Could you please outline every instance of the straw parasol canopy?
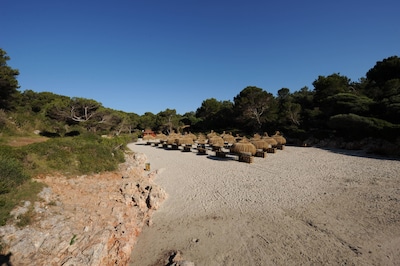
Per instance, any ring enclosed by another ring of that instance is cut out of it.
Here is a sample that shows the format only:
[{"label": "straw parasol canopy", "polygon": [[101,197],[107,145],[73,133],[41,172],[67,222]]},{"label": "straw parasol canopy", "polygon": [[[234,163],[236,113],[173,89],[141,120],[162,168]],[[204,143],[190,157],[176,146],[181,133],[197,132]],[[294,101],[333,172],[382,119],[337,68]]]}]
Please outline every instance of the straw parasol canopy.
[{"label": "straw parasol canopy", "polygon": [[161,141],[166,141],[167,140],[167,136],[166,135],[162,133],[158,133],[156,136],[156,139],[159,139]]},{"label": "straw parasol canopy", "polygon": [[279,131],[275,131],[277,132],[271,137],[273,138],[277,141],[278,145],[284,145],[286,144],[286,140]]},{"label": "straw parasol canopy", "polygon": [[144,135],[143,138],[143,140],[150,141],[151,140],[155,140],[155,137],[151,135]]},{"label": "straw parasol canopy", "polygon": [[253,140],[260,140],[261,139],[261,135],[257,133],[255,133],[252,139]]},{"label": "straw parasol canopy", "polygon": [[179,137],[181,138],[176,139],[176,143],[181,146],[188,145],[190,146],[191,145],[194,143],[193,139],[190,137],[185,135],[183,136]]},{"label": "straw parasol canopy", "polygon": [[262,136],[262,140],[263,140],[269,144],[273,147],[277,145],[278,145],[278,143],[274,138],[269,136],[268,133],[265,132],[263,138]]},{"label": "straw parasol canopy", "polygon": [[244,138],[246,137],[243,137],[238,134],[237,133],[235,138],[236,142],[238,142]]},{"label": "straw parasol canopy", "polygon": [[172,134],[168,135],[167,140],[166,139],[167,144],[172,145],[172,144],[176,144],[176,140],[179,138],[180,138],[181,135],[176,133],[170,133]]},{"label": "straw parasol canopy", "polygon": [[201,133],[200,133],[197,138],[197,143],[200,144],[207,144],[208,142],[208,141],[205,135]]},{"label": "straw parasol canopy", "polygon": [[255,146],[245,138],[244,138],[238,142],[234,143],[231,147],[231,152],[237,154],[246,153],[250,153],[251,155],[255,155],[257,150]]},{"label": "straw parasol canopy", "polygon": [[191,138],[192,138],[193,141],[196,141],[197,140],[197,136],[194,134],[190,132],[187,134],[184,135]]},{"label": "straw parasol canopy", "polygon": [[223,135],[223,139],[226,143],[231,144],[235,143],[236,141],[236,139],[232,134],[228,133],[230,134],[225,134]]},{"label": "straw parasol canopy", "polygon": [[209,139],[209,144],[215,147],[223,147],[225,142],[223,138],[219,136],[214,136]]},{"label": "straw parasol canopy", "polygon": [[266,151],[269,147],[270,149],[272,145],[265,141],[266,140],[260,139],[256,139],[258,140],[252,140],[251,142],[256,148],[257,149]]},{"label": "straw parasol canopy", "polygon": [[212,137],[217,136],[217,133],[212,130],[211,131],[211,132],[207,134],[207,139],[211,139]]}]

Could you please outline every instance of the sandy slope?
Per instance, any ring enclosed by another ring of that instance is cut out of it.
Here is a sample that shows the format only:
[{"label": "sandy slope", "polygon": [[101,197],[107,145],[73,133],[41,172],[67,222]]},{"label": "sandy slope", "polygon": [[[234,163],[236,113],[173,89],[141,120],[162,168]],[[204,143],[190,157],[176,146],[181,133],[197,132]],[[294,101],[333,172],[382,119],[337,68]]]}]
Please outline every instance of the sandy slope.
[{"label": "sandy slope", "polygon": [[152,227],[145,228],[132,255],[131,265],[160,265],[170,250],[180,250],[184,258],[198,265],[352,265],[400,265],[400,161],[367,157],[356,153],[350,154],[343,151],[331,151],[314,148],[288,147],[274,154],[268,154],[267,158],[256,158],[252,164],[237,162],[234,157],[219,160],[213,156],[200,156],[194,151],[189,153],[152,147],[138,143],[128,145],[132,150],[146,154],[153,170],[162,172],[154,181],[166,190],[168,198],[154,215]]}]

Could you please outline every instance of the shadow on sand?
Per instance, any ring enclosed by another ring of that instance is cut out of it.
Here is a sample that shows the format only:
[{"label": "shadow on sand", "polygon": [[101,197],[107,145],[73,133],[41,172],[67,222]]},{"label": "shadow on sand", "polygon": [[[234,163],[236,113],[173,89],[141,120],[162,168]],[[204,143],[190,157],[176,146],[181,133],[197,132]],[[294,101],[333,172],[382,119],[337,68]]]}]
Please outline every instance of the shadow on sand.
[{"label": "shadow on sand", "polygon": [[213,155],[208,154],[207,157],[209,159],[219,161],[233,161],[238,160],[233,156],[228,155],[225,157],[220,157]]},{"label": "shadow on sand", "polygon": [[12,264],[10,260],[10,258],[12,254],[10,251],[9,253],[5,255],[1,254],[0,255],[0,266],[4,266],[2,265],[8,266],[12,266]]},{"label": "shadow on sand", "polygon": [[324,150],[325,150],[330,152],[344,155],[349,156],[361,157],[375,159],[383,160],[400,161],[400,157],[387,156],[371,153],[364,150],[351,150],[336,148],[326,147],[314,146],[312,147]]}]

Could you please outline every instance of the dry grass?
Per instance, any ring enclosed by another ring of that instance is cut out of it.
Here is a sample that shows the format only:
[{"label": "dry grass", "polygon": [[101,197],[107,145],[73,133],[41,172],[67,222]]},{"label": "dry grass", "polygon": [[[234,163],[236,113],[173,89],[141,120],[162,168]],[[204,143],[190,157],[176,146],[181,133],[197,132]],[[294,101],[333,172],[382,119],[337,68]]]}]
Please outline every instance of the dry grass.
[{"label": "dry grass", "polygon": [[5,144],[14,147],[19,147],[28,145],[33,143],[44,142],[48,140],[49,139],[45,137],[41,137],[37,136],[39,137],[10,137]]}]

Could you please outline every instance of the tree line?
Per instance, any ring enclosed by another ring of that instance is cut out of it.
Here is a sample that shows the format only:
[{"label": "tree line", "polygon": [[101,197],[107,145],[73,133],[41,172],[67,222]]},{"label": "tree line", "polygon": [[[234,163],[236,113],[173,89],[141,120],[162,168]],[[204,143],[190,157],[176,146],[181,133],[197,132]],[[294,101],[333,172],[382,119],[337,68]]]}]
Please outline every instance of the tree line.
[{"label": "tree line", "polygon": [[319,76],[312,84],[314,88],[304,87],[297,91],[292,92],[287,88],[282,88],[274,95],[257,86],[248,86],[238,93],[232,101],[226,100],[220,101],[214,98],[205,99],[197,110],[178,115],[175,109],[167,109],[156,114],[149,112],[140,115],[111,109],[92,99],[62,96],[49,92],[35,92],[31,90],[20,91],[17,79],[19,71],[8,66],[7,62],[10,58],[4,50],[0,49],[0,128],[3,132],[7,127],[8,112],[14,114],[12,123],[18,127],[33,127],[54,136],[66,136],[79,134],[83,131],[116,135],[137,132],[147,129],[168,134],[172,132],[190,132],[228,131],[241,134],[272,133],[276,130],[283,132],[288,138],[303,139],[313,137],[321,139],[339,137],[349,140],[356,140],[369,137],[384,139],[393,142],[397,142],[400,131],[400,58],[393,55],[378,62],[361,78],[356,83],[340,73],[334,73],[328,76]]}]

